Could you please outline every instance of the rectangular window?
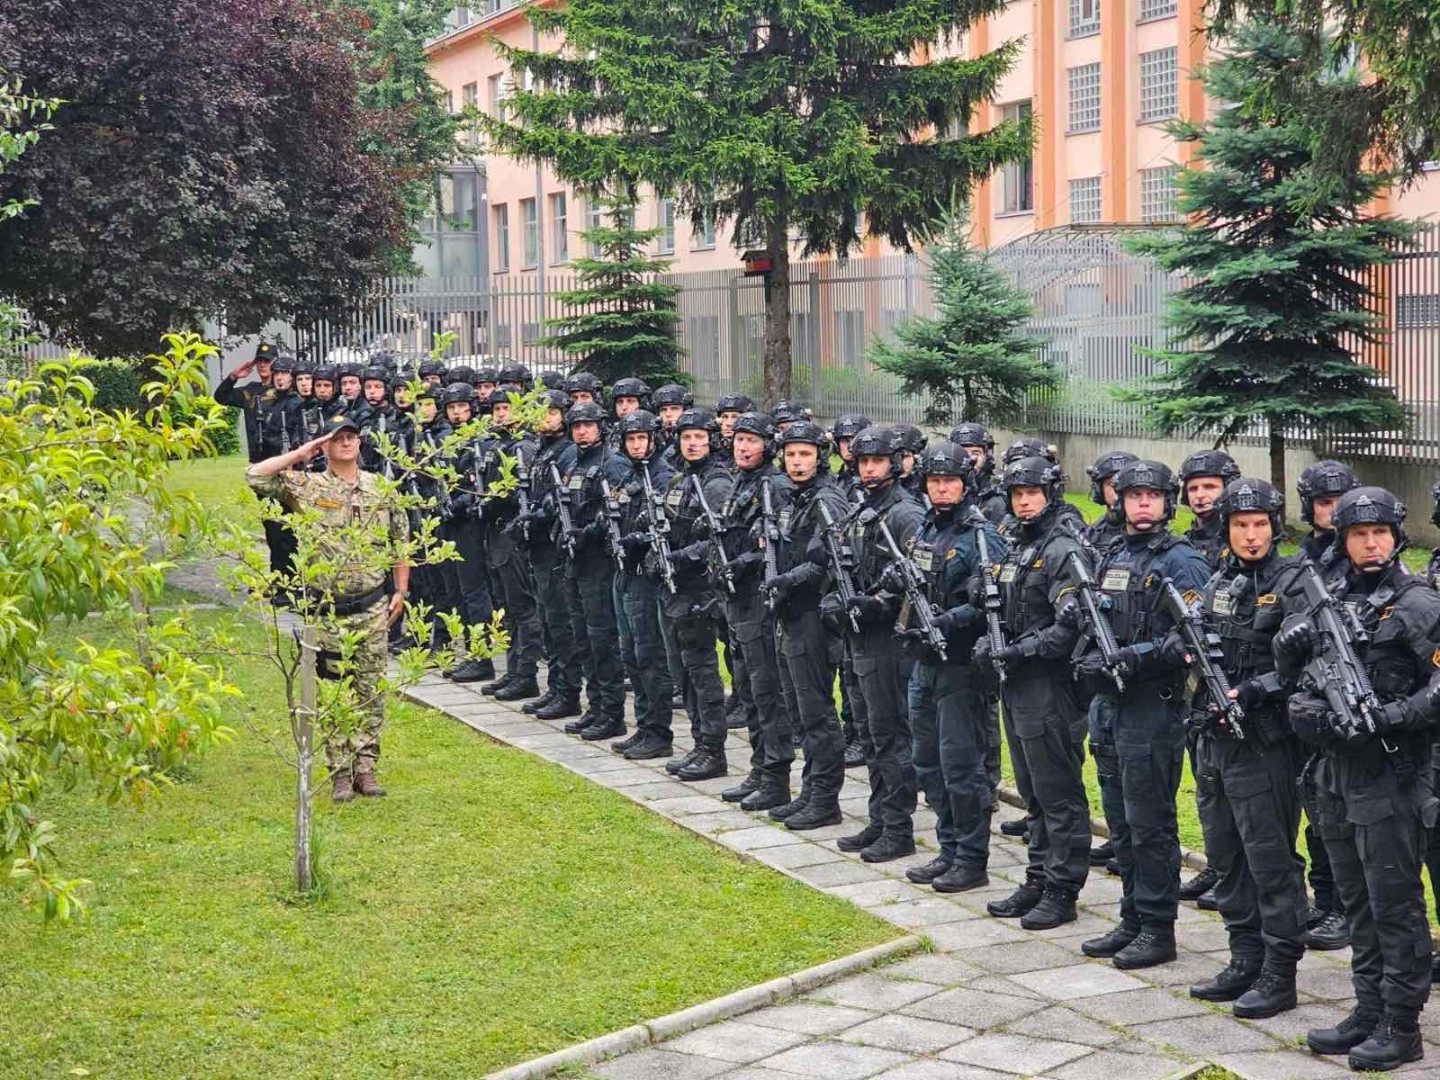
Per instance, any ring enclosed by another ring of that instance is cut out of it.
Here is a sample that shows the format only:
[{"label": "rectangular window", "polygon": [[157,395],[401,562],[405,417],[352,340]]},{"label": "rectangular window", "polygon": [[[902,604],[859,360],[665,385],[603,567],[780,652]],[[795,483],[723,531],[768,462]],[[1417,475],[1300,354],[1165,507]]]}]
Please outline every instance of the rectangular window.
[{"label": "rectangular window", "polygon": [[1071,134],[1098,131],[1101,123],[1101,65],[1097,62],[1067,69],[1068,109],[1068,119],[1067,134]]},{"label": "rectangular window", "polygon": [[563,263],[568,261],[569,257],[568,247],[567,196],[563,191],[548,195],[548,212],[551,225],[551,263]]},{"label": "rectangular window", "polygon": [[1410,328],[1440,325],[1440,293],[1400,295],[1396,297],[1396,325],[1400,328]]},{"label": "rectangular window", "polygon": [[1100,32],[1100,0],[1069,0],[1069,20],[1068,37],[1073,39],[1095,35]]},{"label": "rectangular window", "polygon": [[[1028,155],[1023,159],[1003,165],[1000,171],[1000,212],[1006,214],[1028,213],[1033,211],[1033,158]],[[1004,121],[1021,121],[1031,114],[1031,102],[1027,100],[1002,106],[1001,117]]]},{"label": "rectangular window", "polygon": [[1097,176],[1069,180],[1070,219],[1072,223],[1080,224],[1100,222],[1101,218],[1101,178]]},{"label": "rectangular window", "polygon": [[1177,13],[1177,0],[1139,0],[1138,16],[1137,21],[1141,23],[1173,16]]},{"label": "rectangular window", "polygon": [[471,8],[467,5],[459,5],[453,9],[449,20],[449,24],[452,29],[458,29],[469,25],[473,18]]},{"label": "rectangular window", "polygon": [[[478,110],[478,83],[473,82],[463,85],[462,90],[462,99],[465,110],[471,114]],[[473,119],[465,123],[465,132],[464,136],[466,144],[472,147],[478,146],[479,140],[479,132],[474,125]]]},{"label": "rectangular window", "polygon": [[519,200],[522,222],[522,267],[531,268],[538,266],[540,241],[537,199],[532,198]]},{"label": "rectangular window", "polygon": [[1177,75],[1177,49],[1173,46],[1140,54],[1140,105],[1139,122],[1144,123],[1176,116],[1178,104]]},{"label": "rectangular window", "polygon": [[441,97],[441,101],[444,112],[448,114],[453,114],[454,110],[453,91],[445,90]]},{"label": "rectangular window", "polygon": [[[604,224],[603,217],[603,209],[596,200],[590,200],[587,204],[587,230],[599,229]],[[600,244],[592,240],[587,240],[587,251],[590,258],[597,259],[601,257],[602,251]]]},{"label": "rectangular window", "polygon": [[658,249],[660,253],[673,253],[675,249],[675,204],[673,198],[661,198],[657,204],[657,227],[661,230],[658,239]]},{"label": "rectangular window", "polygon": [[713,212],[707,211],[703,216],[701,227],[692,233],[692,250],[711,249],[715,247],[715,222]]},{"label": "rectangular window", "polygon": [[496,272],[507,272],[510,267],[510,260],[508,208],[506,204],[500,204],[493,207],[494,230],[495,236],[495,254],[496,258],[495,267]]},{"label": "rectangular window", "polygon": [[487,80],[487,104],[489,114],[497,120],[505,120],[505,115],[504,101],[505,97],[505,76],[502,72],[489,76]]},{"label": "rectangular window", "polygon": [[1175,183],[1178,167],[1174,165],[1140,171],[1140,198],[1141,220],[1148,223],[1175,222],[1178,218]]}]

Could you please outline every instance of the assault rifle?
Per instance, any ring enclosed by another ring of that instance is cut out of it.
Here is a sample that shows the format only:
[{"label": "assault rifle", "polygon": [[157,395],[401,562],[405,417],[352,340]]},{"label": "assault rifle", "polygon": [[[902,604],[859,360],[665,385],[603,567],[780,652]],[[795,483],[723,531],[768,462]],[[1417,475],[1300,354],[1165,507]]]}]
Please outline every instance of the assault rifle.
[{"label": "assault rifle", "polygon": [[715,570],[719,574],[727,592],[732,596],[736,594],[734,579],[734,570],[724,549],[721,523],[709,505],[699,476],[692,473],[690,477],[697,499],[698,505],[706,521],[709,534],[709,549]]},{"label": "assault rifle", "polygon": [[1119,646],[1110,623],[1108,613],[1108,599],[1102,596],[1095,578],[1080,551],[1072,550],[1066,560],[1075,583],[1080,602],[1089,620],[1092,634],[1100,650],[1105,672],[1114,683],[1118,692],[1125,693],[1124,677],[1119,673]]},{"label": "assault rifle", "polygon": [[1001,652],[1007,647],[1000,616],[1002,601],[998,585],[993,574],[985,528],[989,522],[977,508],[972,507],[972,522],[975,529],[981,566],[981,579],[984,592],[984,610],[992,664],[1001,685],[1007,681],[1007,673],[1004,660],[1000,658]]},{"label": "assault rifle", "polygon": [[669,543],[670,523],[665,513],[663,497],[655,491],[647,463],[640,471],[645,493],[646,515],[652,543],[660,564],[660,572],[667,592],[673,595],[677,591]]},{"label": "assault rifle", "polygon": [[823,520],[823,540],[840,600],[846,612],[852,629],[857,635],[861,632],[858,618],[852,605],[852,599],[858,595],[853,576],[855,562],[853,552],[840,531],[840,525],[822,498],[817,498],[816,502]]},{"label": "assault rifle", "polygon": [[623,574],[625,570],[625,555],[619,525],[621,513],[618,500],[606,477],[601,476],[600,481],[609,546],[619,571]]},{"label": "assault rifle", "polygon": [[938,655],[943,662],[947,660],[947,644],[935,621],[935,609],[924,593],[925,579],[914,560],[900,549],[884,517],[871,508],[861,511],[859,519],[862,525],[877,524],[882,541],[891,555],[893,570],[898,573],[905,597],[896,625],[897,632],[906,631],[906,609],[914,612],[918,618],[927,643]]},{"label": "assault rifle", "polygon": [[576,550],[573,531],[574,527],[570,511],[569,496],[556,464],[552,460],[549,464],[549,470],[554,487],[553,496],[555,500],[557,517],[560,525],[562,541],[569,559],[573,562],[576,558]]},{"label": "assault rifle", "polygon": [[1245,716],[1240,703],[1229,696],[1231,689],[1227,678],[1219,663],[1223,658],[1219,636],[1205,629],[1201,613],[1187,603],[1171,578],[1165,578],[1162,585],[1162,597],[1194,663],[1210,702],[1210,706],[1218,721],[1239,741],[1245,738],[1244,728]]},{"label": "assault rifle", "polygon": [[778,575],[777,548],[781,538],[774,511],[772,491],[768,481],[761,481],[761,500],[763,536],[763,549],[762,553],[764,570],[762,589],[765,593],[766,608],[774,612],[776,605],[776,595],[769,587]]},{"label": "assault rifle", "polygon": [[1310,610],[1308,616],[1317,633],[1315,651],[1305,670],[1316,691],[1323,694],[1336,720],[1338,734],[1347,739],[1376,733],[1376,715],[1382,706],[1355,651],[1355,644],[1367,642],[1369,635],[1352,610],[1333,597],[1312,565],[1307,563],[1300,572],[1299,583]]},{"label": "assault rifle", "polygon": [[528,543],[530,539],[530,517],[529,488],[531,480],[530,462],[526,457],[522,446],[517,446],[515,457],[515,476],[517,483],[517,519],[523,540]]}]

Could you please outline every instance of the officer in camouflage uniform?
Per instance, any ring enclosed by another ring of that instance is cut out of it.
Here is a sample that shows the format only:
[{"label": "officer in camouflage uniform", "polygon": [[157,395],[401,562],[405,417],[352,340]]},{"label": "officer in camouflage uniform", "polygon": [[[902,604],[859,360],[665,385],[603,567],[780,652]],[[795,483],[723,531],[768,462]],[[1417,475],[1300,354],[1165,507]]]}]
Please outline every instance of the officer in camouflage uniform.
[{"label": "officer in camouflage uniform", "polygon": [[[265,458],[262,429],[265,414],[269,403],[274,397],[271,368],[279,353],[275,344],[263,343],[258,345],[253,359],[239,365],[221,380],[214,391],[214,398],[218,404],[240,408],[246,433],[247,448],[250,462],[257,462]],[[256,370],[257,378],[237,387],[237,381],[248,375],[252,370]]]},{"label": "officer in camouflage uniform", "polygon": [[[409,568],[402,549],[409,536],[406,517],[378,489],[375,477],[359,470],[360,434],[354,422],[342,417],[333,420],[325,435],[284,454],[250,465],[246,482],[260,497],[276,499],[293,512],[317,510],[324,524],[340,528],[355,522],[374,526],[374,531],[317,532],[317,555],[335,568],[332,578],[315,583],[329,611],[319,611],[319,675],[329,678],[339,678],[340,638],[357,630],[361,635],[347,670],[363,720],[359,728],[342,740],[328,739],[325,750],[332,777],[332,799],[345,803],[357,794],[374,797],[386,794],[374,775],[383,723],[383,702],[379,684],[386,668],[388,626],[400,617],[408,594]],[[299,468],[324,447],[329,467],[323,474]],[[395,589],[387,599],[385,593],[388,565]]]},{"label": "officer in camouflage uniform", "polygon": [[1440,594],[1406,571],[1398,556],[1405,543],[1405,507],[1388,490],[1361,486],[1342,495],[1332,516],[1340,551],[1323,576],[1327,593],[1342,605],[1339,611],[1378,704],[1358,729],[1345,729],[1324,692],[1337,693],[1335,673],[1312,662],[1322,647],[1310,605],[1301,598],[1285,605],[1285,620],[1273,646],[1282,674],[1300,673],[1301,691],[1289,700],[1289,718],[1294,731],[1317,752],[1313,770],[1320,820],[1351,932],[1353,981],[1357,1005],[1337,1026],[1308,1032],[1309,1049],[1319,1054],[1348,1054],[1352,1069],[1388,1071],[1424,1056],[1417,1021],[1430,993],[1432,948],[1420,875],[1428,831],[1437,821],[1431,750],[1440,716]]}]

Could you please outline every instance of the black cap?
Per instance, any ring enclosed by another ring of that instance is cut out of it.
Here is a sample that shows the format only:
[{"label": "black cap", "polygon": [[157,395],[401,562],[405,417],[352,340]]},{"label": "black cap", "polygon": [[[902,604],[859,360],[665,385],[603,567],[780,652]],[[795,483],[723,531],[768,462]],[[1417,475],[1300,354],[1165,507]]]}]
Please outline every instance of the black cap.
[{"label": "black cap", "polygon": [[354,420],[347,414],[339,413],[329,419],[326,424],[324,433],[328,436],[348,429],[358,433],[360,429]]},{"label": "black cap", "polygon": [[278,358],[279,354],[279,350],[278,346],[272,343],[260,343],[256,348],[254,361],[272,362]]}]

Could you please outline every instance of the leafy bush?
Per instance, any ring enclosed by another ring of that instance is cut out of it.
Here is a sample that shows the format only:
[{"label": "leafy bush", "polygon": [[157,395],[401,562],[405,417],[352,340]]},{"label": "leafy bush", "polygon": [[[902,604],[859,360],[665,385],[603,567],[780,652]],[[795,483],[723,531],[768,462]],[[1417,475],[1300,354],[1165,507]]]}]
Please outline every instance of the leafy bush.
[{"label": "leafy bush", "polygon": [[[85,362],[76,369],[76,373],[90,381],[94,387],[93,408],[109,412],[129,411],[143,418],[148,411],[142,393],[142,374],[137,365],[127,360],[108,359]],[[207,433],[214,445],[214,455],[221,456],[238,453],[240,446],[237,409],[227,408],[223,410],[224,426],[211,426]],[[177,400],[170,402],[167,412],[171,423],[181,426],[193,426],[200,418],[208,416],[215,403],[209,395],[198,395],[182,403]]]}]

